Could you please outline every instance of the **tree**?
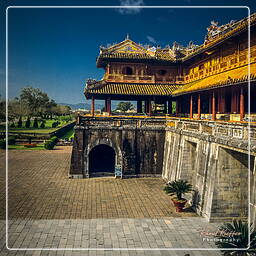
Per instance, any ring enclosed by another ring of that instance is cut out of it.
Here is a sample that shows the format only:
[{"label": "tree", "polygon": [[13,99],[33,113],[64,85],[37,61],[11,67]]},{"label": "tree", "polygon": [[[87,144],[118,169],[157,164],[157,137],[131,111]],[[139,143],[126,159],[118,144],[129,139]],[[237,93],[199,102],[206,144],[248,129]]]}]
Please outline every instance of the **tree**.
[{"label": "tree", "polygon": [[45,108],[45,115],[49,115],[52,120],[52,116],[55,114],[57,105],[54,100],[51,99],[46,105]]},{"label": "tree", "polygon": [[18,126],[16,127],[21,128],[22,126],[22,118],[21,115],[18,122]]},{"label": "tree", "polygon": [[6,103],[4,99],[3,100],[0,94],[0,120],[3,121],[6,119]]},{"label": "tree", "polygon": [[33,126],[34,128],[38,128],[38,121],[36,117],[34,120]]},{"label": "tree", "polygon": [[133,104],[130,102],[119,102],[116,108],[116,110],[118,110],[122,112],[125,112],[129,110],[133,110],[135,108]]},{"label": "tree", "polygon": [[28,128],[30,127],[30,118],[28,117],[25,124],[25,127]]},{"label": "tree", "polygon": [[50,100],[47,94],[43,92],[38,88],[34,88],[29,86],[22,89],[20,96],[21,101],[28,106],[30,111],[32,115],[36,116],[37,115],[42,115],[50,101]]}]

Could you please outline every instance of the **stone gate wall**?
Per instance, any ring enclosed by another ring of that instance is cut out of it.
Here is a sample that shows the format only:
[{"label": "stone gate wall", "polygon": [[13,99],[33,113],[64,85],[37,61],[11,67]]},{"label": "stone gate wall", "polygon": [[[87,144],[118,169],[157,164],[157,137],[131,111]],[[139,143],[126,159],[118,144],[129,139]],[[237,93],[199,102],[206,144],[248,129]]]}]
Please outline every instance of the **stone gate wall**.
[{"label": "stone gate wall", "polygon": [[[195,211],[210,221],[225,221],[234,218],[247,218],[249,214],[248,208],[250,208],[250,217],[252,222],[256,223],[256,183],[255,179],[256,167],[256,126],[252,124],[250,130],[247,123],[216,122],[210,121],[171,118],[167,121],[159,118],[146,118],[100,117],[85,117],[80,119],[75,128],[75,135],[71,162],[70,177],[77,178],[86,178],[90,176],[88,155],[92,148],[100,144],[110,145],[116,152],[116,165],[121,168],[123,177],[138,176],[162,176],[166,180],[185,179],[192,183],[195,191],[190,195],[186,195]],[[248,163],[248,149],[250,149],[250,167]],[[250,191],[248,188],[250,178]]]},{"label": "stone gate wall", "polygon": [[85,178],[90,176],[89,170],[88,159],[90,150],[95,146],[102,144],[110,145],[116,152],[116,164],[121,168],[123,177],[136,176],[162,176],[162,171],[165,136],[165,121],[161,120],[155,120],[147,119],[141,120],[122,118],[105,118],[84,118],[75,128],[75,134],[73,150],[71,160],[71,165],[70,176],[73,177]]},{"label": "stone gate wall", "polygon": [[[186,120],[171,120],[167,124],[164,154],[163,172],[162,175],[165,180],[185,179],[192,183],[194,190],[193,195],[186,195],[191,204],[198,214],[204,216],[210,221],[223,221],[238,217],[247,219],[249,200],[248,192],[249,176],[250,174],[250,198],[251,220],[255,222],[256,217],[255,214],[255,192],[255,166],[256,144],[255,127],[251,127],[250,132],[246,124],[240,124]],[[250,167],[248,164],[248,148],[250,148]],[[247,142],[250,137],[250,143]]]}]

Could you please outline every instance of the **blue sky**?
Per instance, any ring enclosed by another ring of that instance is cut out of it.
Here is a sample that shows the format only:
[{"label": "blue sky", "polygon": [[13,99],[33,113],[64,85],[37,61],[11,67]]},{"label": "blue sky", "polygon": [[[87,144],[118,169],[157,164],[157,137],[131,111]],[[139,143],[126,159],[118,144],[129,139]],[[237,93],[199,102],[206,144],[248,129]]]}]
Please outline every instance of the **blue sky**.
[{"label": "blue sky", "polygon": [[[12,8],[8,10],[9,52],[9,98],[17,96],[22,88],[28,85],[39,88],[48,93],[56,102],[75,103],[84,102],[83,90],[86,79],[91,78],[101,79],[104,71],[96,68],[96,58],[99,52],[99,46],[122,41],[128,32],[131,39],[139,43],[165,46],[176,41],[184,45],[188,44],[190,40],[197,44],[202,44],[206,33],[206,29],[212,20],[218,21],[220,25],[233,20],[238,20],[247,16],[248,10],[244,8],[234,9],[230,8],[224,9],[211,8],[201,9],[176,9],[172,8],[156,9],[89,9],[84,8],[78,9],[22,8]],[[5,10],[6,6],[13,5],[60,5],[60,1],[28,1],[19,0],[2,2],[0,26],[1,37],[0,48],[0,94],[5,95],[5,41],[4,34]],[[204,1],[183,0],[173,1],[128,0],[106,1],[61,1],[61,5],[108,5],[133,4],[150,6],[151,5],[205,5]],[[252,5],[253,1],[241,1],[207,1],[207,5],[246,5],[251,7],[251,13],[255,12],[256,8]]]}]

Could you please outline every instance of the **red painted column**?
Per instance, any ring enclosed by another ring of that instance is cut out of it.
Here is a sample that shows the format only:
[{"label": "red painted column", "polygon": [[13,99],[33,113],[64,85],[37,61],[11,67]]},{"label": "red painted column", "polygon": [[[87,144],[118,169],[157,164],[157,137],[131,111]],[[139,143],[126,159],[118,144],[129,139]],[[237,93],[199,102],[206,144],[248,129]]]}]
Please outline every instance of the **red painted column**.
[{"label": "red painted column", "polygon": [[111,114],[111,99],[108,99],[108,112],[110,116]]},{"label": "red painted column", "polygon": [[237,113],[238,111],[238,107],[237,109],[238,103],[237,91],[233,89],[232,91],[231,104],[231,113],[235,113],[233,112]]},{"label": "red painted column", "polygon": [[225,95],[220,95],[219,100],[219,112],[221,113],[225,113]]},{"label": "red painted column", "polygon": [[245,115],[245,111],[244,100],[244,93],[243,88],[241,88],[240,93],[240,121],[242,121]]},{"label": "red painted column", "polygon": [[151,104],[151,100],[149,100],[148,103],[148,115],[151,116],[152,114],[152,110],[151,107],[152,109]]},{"label": "red painted column", "polygon": [[220,114],[221,110],[221,98],[220,91],[218,91],[218,103],[217,110]]},{"label": "red painted column", "polygon": [[190,98],[190,119],[193,119],[193,95],[191,95]]},{"label": "red painted column", "polygon": [[172,114],[172,101],[170,98],[168,101],[168,114]]},{"label": "red painted column", "polygon": [[213,92],[212,97],[212,120],[214,120],[215,122],[216,118],[216,105],[215,92]]},{"label": "red painted column", "polygon": [[94,96],[92,96],[91,105],[91,113],[93,117],[95,113],[95,100]]},{"label": "red painted column", "polygon": [[201,98],[199,93],[198,95],[198,119],[202,118],[201,117]]},{"label": "red painted column", "polygon": [[179,101],[176,97],[176,116],[180,115],[179,114]]},{"label": "red painted column", "polygon": [[104,112],[108,112],[108,101],[109,100],[105,99],[105,108]]},{"label": "red painted column", "polygon": [[212,95],[209,95],[209,106],[208,113],[211,114],[212,112]]}]

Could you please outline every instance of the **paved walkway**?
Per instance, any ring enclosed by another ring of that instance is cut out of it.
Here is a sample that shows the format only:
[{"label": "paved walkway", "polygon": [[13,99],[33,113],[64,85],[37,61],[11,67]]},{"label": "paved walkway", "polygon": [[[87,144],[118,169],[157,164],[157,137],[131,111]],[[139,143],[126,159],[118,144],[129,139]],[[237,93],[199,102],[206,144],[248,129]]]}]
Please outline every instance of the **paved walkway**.
[{"label": "paved walkway", "polygon": [[[5,228],[5,223],[1,220],[0,234],[0,255],[146,255],[177,255],[182,256],[187,253],[191,255],[221,255],[216,252],[197,251],[193,252],[177,251],[158,251],[157,248],[213,248],[215,243],[206,241],[199,231],[215,231],[218,225],[208,223],[202,218],[197,216],[189,210],[183,213],[176,213],[174,208],[170,202],[170,197],[163,192],[164,182],[158,178],[120,179],[108,178],[76,179],[67,179],[69,168],[71,147],[60,147],[53,151],[35,151],[31,150],[23,151],[9,151],[9,229],[9,247],[16,248],[92,248],[97,248],[101,251],[66,251],[62,250],[56,251],[34,251],[7,251],[4,244]],[[0,151],[1,174],[0,187],[0,199],[1,207],[5,204],[4,165],[4,151]],[[105,248],[124,248],[120,251],[116,250],[102,251]],[[1,219],[5,217],[4,206],[0,208]],[[154,250],[148,251],[139,248],[151,248]],[[124,250],[129,247],[132,251]]]}]

